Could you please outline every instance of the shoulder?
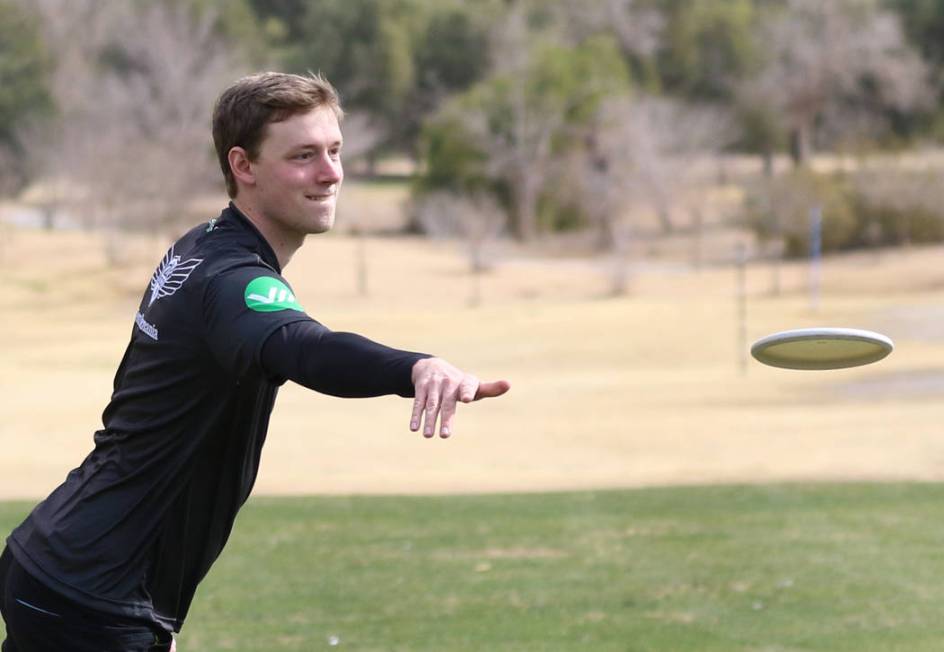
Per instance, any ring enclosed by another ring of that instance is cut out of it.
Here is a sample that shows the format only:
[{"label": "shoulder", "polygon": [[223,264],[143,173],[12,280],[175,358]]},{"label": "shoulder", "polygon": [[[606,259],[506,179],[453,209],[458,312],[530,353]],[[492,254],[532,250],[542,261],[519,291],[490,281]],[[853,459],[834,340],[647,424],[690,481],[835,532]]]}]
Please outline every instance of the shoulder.
[{"label": "shoulder", "polygon": [[284,309],[301,310],[289,282],[276,271],[264,263],[248,259],[232,262],[207,278],[206,284],[207,292],[210,298],[221,296],[237,297],[249,308],[258,312],[267,312]]},{"label": "shoulder", "polygon": [[225,223],[217,225],[216,221],[212,220],[195,228],[178,241],[185,251],[187,256],[200,261],[200,277],[208,281],[212,280],[223,274],[240,269],[249,268],[278,275],[278,271],[265,261],[258,251],[257,243],[245,233],[238,229],[230,228]]}]

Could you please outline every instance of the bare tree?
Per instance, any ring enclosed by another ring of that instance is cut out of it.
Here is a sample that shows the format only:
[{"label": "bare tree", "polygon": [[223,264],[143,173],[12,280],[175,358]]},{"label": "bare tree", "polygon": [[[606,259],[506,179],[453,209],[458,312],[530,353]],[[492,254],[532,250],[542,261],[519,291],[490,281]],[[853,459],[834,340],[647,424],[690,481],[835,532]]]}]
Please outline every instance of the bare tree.
[{"label": "bare tree", "polygon": [[757,76],[747,81],[741,96],[764,97],[783,118],[790,137],[791,155],[798,166],[806,162],[812,150],[816,123],[829,115],[831,127],[838,128],[850,124],[849,113],[874,111],[876,107],[892,107],[903,110],[929,106],[933,98],[929,88],[927,67],[915,50],[908,45],[896,15],[881,9],[874,0],[788,0],[786,8],[763,23],[759,32],[761,43],[759,50],[769,55]]},{"label": "bare tree", "polygon": [[349,163],[355,163],[374,152],[386,136],[382,127],[368,113],[361,111],[354,111],[345,113],[344,120],[344,144],[343,153],[345,161]]},{"label": "bare tree", "polygon": [[[56,225],[59,214],[68,207],[79,210],[81,202],[89,194],[78,189],[80,171],[86,169],[94,158],[94,142],[83,128],[86,116],[92,111],[95,97],[89,88],[99,56],[108,40],[110,19],[95,0],[19,0],[24,8],[38,15],[43,41],[55,63],[50,84],[56,107],[56,119],[25,123],[18,131],[18,139],[24,146],[25,165],[31,178],[40,180],[32,190],[30,202],[42,212],[44,226],[51,229]],[[114,11],[122,12],[127,8],[119,5]]]},{"label": "bare tree", "polygon": [[630,55],[645,58],[653,56],[660,46],[666,21],[664,15],[654,8],[641,5],[637,0],[589,0],[585,2],[575,3],[564,2],[554,6],[560,15],[560,21],[578,43],[590,35],[598,33],[610,33],[614,35],[624,53]]},{"label": "bare tree", "polygon": [[567,139],[579,139],[583,124],[603,97],[627,89],[629,78],[624,59],[613,39],[589,39],[582,43],[571,33],[571,44],[565,36],[568,26],[565,19],[552,20],[555,11],[535,22],[533,11],[535,6],[547,10],[547,5],[519,0],[513,3],[492,35],[493,70],[491,76],[472,93],[465,115],[459,117],[488,158],[488,176],[506,183],[510,197],[512,229],[520,241],[532,240],[538,233],[538,205],[561,160],[560,144]]},{"label": "bare tree", "polygon": [[492,49],[494,62],[494,73],[498,80],[498,86],[505,96],[508,126],[498,131],[490,123],[489,117],[481,113],[468,116],[468,124],[479,139],[486,144],[490,158],[489,165],[494,176],[509,178],[512,190],[514,210],[513,223],[516,235],[522,241],[532,240],[537,232],[537,209],[539,196],[550,171],[553,137],[565,123],[565,115],[561,107],[542,106],[540,102],[528,95],[528,78],[534,63],[535,46],[528,25],[527,6],[519,1],[513,5],[493,35]]},{"label": "bare tree", "polygon": [[416,208],[419,221],[426,233],[435,237],[458,237],[465,241],[472,284],[469,301],[470,305],[475,306],[481,304],[480,276],[490,267],[487,255],[487,248],[501,233],[507,222],[505,213],[492,197],[484,194],[472,195],[458,195],[446,192],[436,192],[425,196],[420,200]]},{"label": "bare tree", "polygon": [[698,161],[712,158],[735,138],[733,123],[725,113],[712,107],[687,106],[665,98],[648,97],[634,98],[626,96],[612,98],[603,103],[593,128],[588,133],[582,175],[582,206],[599,226],[602,246],[614,256],[612,294],[625,293],[629,244],[634,231],[630,215],[647,205],[658,217],[664,232],[674,229],[671,215],[681,209],[696,215],[702,196],[700,190],[710,181],[699,173]]},{"label": "bare tree", "polygon": [[105,248],[112,262],[118,262],[121,248],[119,232],[128,228],[161,231],[187,218],[184,213],[189,202],[218,184],[207,122],[218,90],[236,76],[240,60],[222,41],[215,28],[216,18],[212,11],[194,12],[182,4],[97,3],[90,0],[38,0],[36,7],[42,15],[46,38],[57,48],[54,93],[60,110],[58,123],[39,133],[30,134],[34,165],[48,178],[68,180],[88,189],[80,211],[109,234]]}]

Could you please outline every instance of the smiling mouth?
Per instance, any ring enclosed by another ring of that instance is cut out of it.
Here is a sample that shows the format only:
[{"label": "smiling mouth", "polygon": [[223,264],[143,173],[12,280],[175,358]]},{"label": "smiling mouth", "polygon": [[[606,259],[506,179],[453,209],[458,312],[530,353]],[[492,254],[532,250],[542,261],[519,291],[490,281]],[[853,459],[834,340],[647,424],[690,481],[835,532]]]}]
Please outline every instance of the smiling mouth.
[{"label": "smiling mouth", "polygon": [[332,198],[334,195],[334,193],[326,193],[328,194],[310,195],[305,195],[307,199],[315,201],[323,201]]}]

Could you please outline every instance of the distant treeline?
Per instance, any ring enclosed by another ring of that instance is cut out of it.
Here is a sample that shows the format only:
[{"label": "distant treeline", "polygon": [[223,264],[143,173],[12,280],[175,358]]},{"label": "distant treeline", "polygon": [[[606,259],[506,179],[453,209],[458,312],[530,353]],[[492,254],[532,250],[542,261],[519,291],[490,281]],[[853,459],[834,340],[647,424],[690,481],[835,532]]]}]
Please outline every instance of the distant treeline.
[{"label": "distant treeline", "polygon": [[[475,0],[144,0],[134,3],[103,3],[92,0],[0,0],[0,160],[5,190],[12,192],[39,178],[66,178],[98,199],[97,221],[152,222],[155,204],[171,191],[176,201],[158,212],[166,217],[179,213],[180,202],[216,182],[207,145],[207,117],[211,100],[227,81],[250,70],[321,71],[339,88],[347,112],[346,157],[369,175],[381,157],[392,154],[411,156],[420,171],[413,182],[417,226],[430,229],[444,210],[473,215],[485,205],[507,216],[504,228],[523,241],[547,230],[598,227],[602,246],[616,249],[629,228],[623,216],[644,205],[669,232],[679,211],[698,212],[696,161],[731,152],[758,155],[771,171],[775,155],[787,154],[801,171],[816,151],[855,155],[899,149],[944,137],[941,78],[944,67],[944,2],[919,0]],[[83,176],[74,169],[94,149],[96,158],[115,161]],[[112,206],[138,202],[140,217],[109,217]],[[751,224],[771,223],[769,217],[754,215]],[[454,220],[442,228],[468,231]]]}]

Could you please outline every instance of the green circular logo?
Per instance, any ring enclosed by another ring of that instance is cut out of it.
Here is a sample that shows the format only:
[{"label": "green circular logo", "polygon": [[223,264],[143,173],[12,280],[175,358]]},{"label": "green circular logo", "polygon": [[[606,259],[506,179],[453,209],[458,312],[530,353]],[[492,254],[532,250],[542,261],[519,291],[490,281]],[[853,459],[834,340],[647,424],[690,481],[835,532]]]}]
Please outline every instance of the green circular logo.
[{"label": "green circular logo", "polygon": [[278,279],[266,276],[261,276],[251,281],[246,287],[244,296],[247,307],[258,312],[273,312],[285,310],[303,311],[291,290],[287,285]]}]

